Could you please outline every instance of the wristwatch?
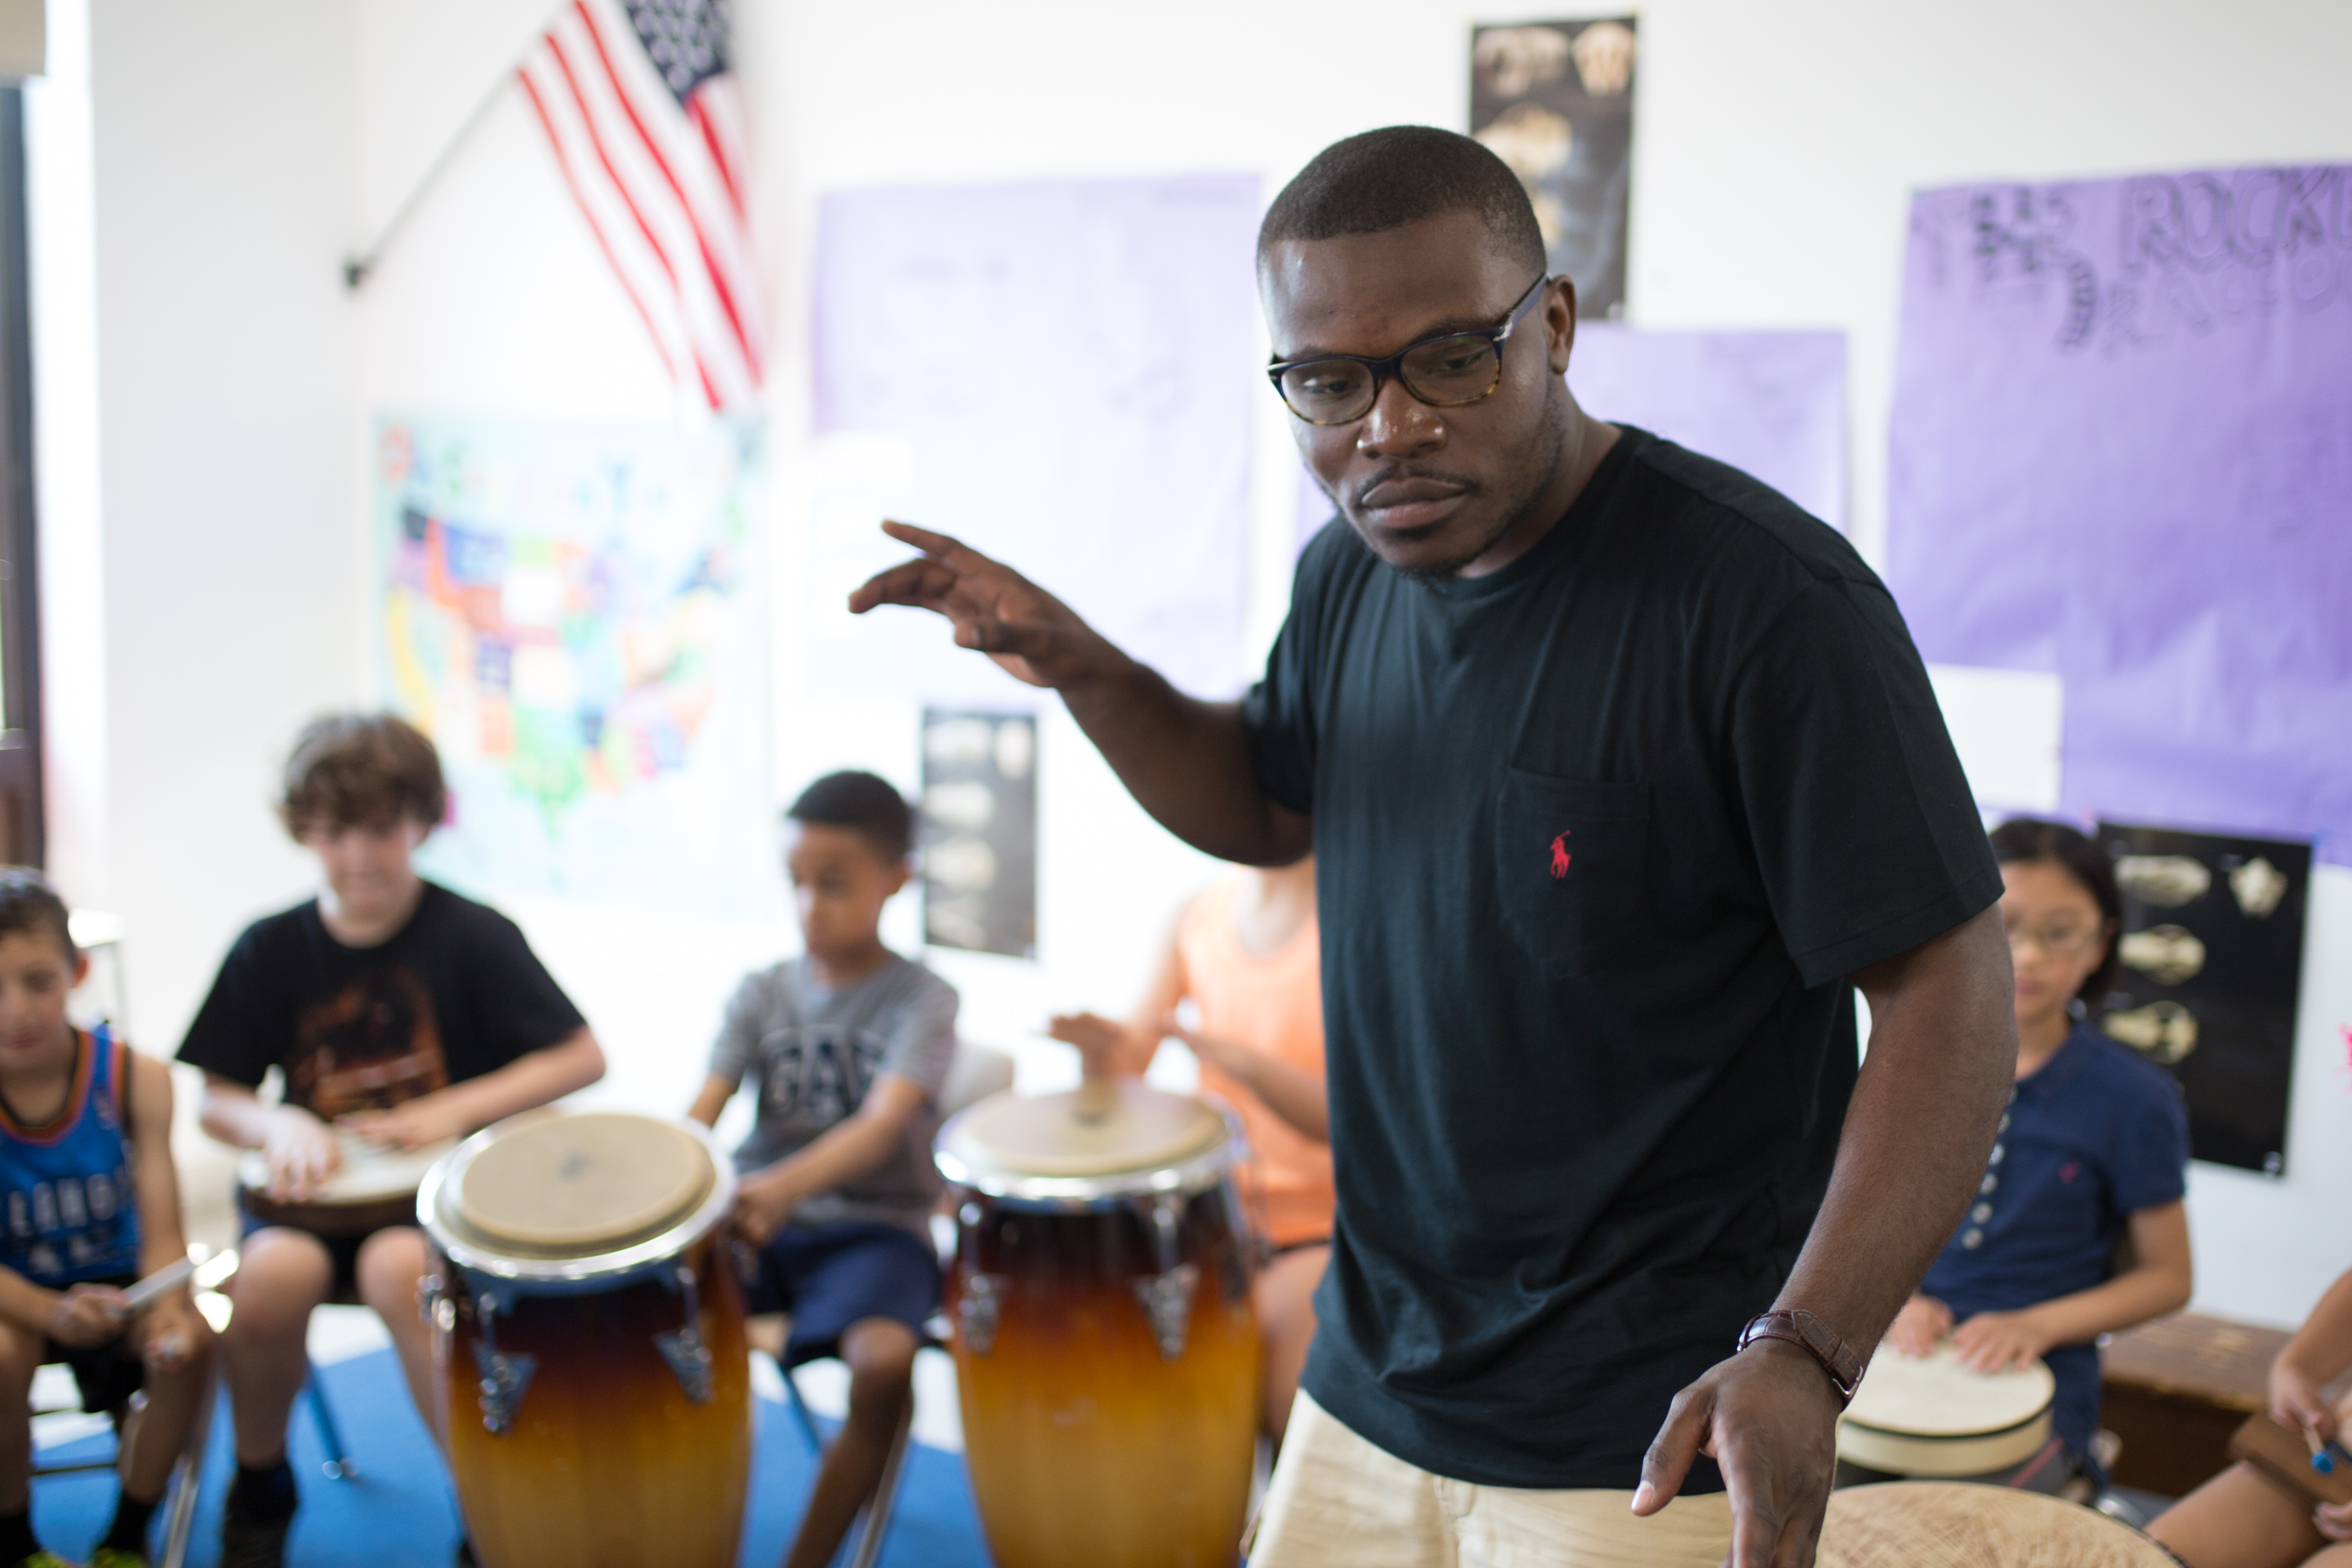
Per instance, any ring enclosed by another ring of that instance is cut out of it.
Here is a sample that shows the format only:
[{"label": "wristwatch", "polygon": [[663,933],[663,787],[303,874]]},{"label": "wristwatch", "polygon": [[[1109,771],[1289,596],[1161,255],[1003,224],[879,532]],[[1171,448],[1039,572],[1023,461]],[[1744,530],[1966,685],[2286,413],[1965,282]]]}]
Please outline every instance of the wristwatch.
[{"label": "wristwatch", "polygon": [[1864,1372],[1864,1363],[1850,1345],[1811,1311],[1801,1310],[1774,1310],[1749,1321],[1739,1336],[1738,1348],[1743,1351],[1759,1339],[1779,1339],[1800,1346],[1818,1362],[1838,1393],[1842,1405],[1850,1403]]}]

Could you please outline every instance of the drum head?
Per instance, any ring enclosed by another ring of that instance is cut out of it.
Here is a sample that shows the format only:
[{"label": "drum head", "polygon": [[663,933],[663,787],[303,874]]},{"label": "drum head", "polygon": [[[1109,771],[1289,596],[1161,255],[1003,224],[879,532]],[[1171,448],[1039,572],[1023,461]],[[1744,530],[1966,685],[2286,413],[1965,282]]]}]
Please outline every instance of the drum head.
[{"label": "drum head", "polygon": [[1954,1483],[1897,1482],[1848,1488],[1832,1492],[1819,1545],[1818,1568],[2177,1568],[2169,1554],[2131,1528],[2090,1509],[2042,1494],[2003,1488]]},{"label": "drum head", "polygon": [[1070,1091],[1025,1098],[1008,1092],[989,1098],[958,1119],[943,1142],[966,1165],[1039,1176],[1084,1178],[1113,1175],[1177,1164],[1210,1151],[1230,1135],[1224,1119],[1200,1100],[1155,1089],[1131,1079]]},{"label": "drum head", "polygon": [[2025,1461],[2049,1441],[2054,1379],[2044,1363],[1988,1375],[1963,1367],[1955,1346],[1948,1340],[1924,1359],[1906,1356],[1882,1342],[1838,1428],[1837,1447],[1840,1458],[1872,1469],[1908,1476],[1955,1477],[1980,1475]]},{"label": "drum head", "polygon": [[516,1126],[483,1147],[458,1173],[451,1199],[465,1226],[489,1241],[528,1247],[593,1247],[619,1243],[685,1218],[709,1192],[715,1176],[703,1144],[688,1132],[658,1119],[627,1113],[590,1113],[555,1116]]}]

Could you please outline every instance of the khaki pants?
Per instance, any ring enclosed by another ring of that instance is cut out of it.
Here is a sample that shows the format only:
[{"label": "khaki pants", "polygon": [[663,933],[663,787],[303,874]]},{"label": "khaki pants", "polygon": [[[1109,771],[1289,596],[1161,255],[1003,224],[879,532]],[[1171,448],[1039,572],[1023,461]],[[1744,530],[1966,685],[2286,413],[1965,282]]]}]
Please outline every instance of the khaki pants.
[{"label": "khaki pants", "polygon": [[1597,1489],[1523,1489],[1475,1485],[1433,1475],[1386,1453],[1299,1394],[1249,1555],[1249,1568],[1717,1568],[1728,1551],[1731,1530],[1729,1505],[1724,1494],[1675,1499],[1661,1514],[1639,1520],[1630,1512],[1631,1491]]}]

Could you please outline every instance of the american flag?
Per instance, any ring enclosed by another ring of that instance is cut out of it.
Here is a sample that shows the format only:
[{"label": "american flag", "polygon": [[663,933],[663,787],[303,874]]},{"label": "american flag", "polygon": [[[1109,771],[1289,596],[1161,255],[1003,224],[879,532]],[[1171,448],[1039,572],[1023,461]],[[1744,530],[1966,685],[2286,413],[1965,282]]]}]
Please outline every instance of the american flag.
[{"label": "american flag", "polygon": [[550,136],[557,160],[589,223],[676,379],[699,391],[713,409],[739,409],[753,402],[761,380],[762,342],[744,199],[743,126],[740,96],[729,62],[728,0],[572,0],[519,66],[520,83]]}]

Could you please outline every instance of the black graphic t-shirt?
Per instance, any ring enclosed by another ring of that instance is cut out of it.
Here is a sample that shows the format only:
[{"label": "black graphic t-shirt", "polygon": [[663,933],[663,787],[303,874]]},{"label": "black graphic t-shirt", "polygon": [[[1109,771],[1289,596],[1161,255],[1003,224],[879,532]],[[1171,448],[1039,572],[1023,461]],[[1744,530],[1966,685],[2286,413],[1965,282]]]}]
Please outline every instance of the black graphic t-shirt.
[{"label": "black graphic t-shirt", "polygon": [[[1484,579],[1412,581],[1384,565],[1338,520],[1301,556],[1289,617],[1244,714],[1263,787],[1315,821],[1338,1216],[1306,1387],[1327,1409],[1381,1447],[1427,1469],[1478,1484],[1628,1489],[1673,1394],[1724,1355],[1784,1280],[1823,1196],[1858,1059],[1850,973],[1916,947],[1993,903],[2002,886],[1923,667],[1888,594],[1843,539],[1747,475],[1629,428],[1562,521],[1524,557]],[[1702,1460],[1691,1489],[1719,1489],[1716,1467]]]},{"label": "black graphic t-shirt", "polygon": [[396,934],[373,948],[348,948],[327,932],[315,900],[254,922],[234,944],[179,1051],[179,1059],[241,1084],[257,1088],[273,1065],[285,1072],[287,1100],[329,1120],[356,1110],[386,1108],[503,1067],[522,1056],[559,1043],[581,1028],[584,1020],[531,951],[518,926],[497,911],[428,882],[412,919]]}]

